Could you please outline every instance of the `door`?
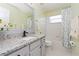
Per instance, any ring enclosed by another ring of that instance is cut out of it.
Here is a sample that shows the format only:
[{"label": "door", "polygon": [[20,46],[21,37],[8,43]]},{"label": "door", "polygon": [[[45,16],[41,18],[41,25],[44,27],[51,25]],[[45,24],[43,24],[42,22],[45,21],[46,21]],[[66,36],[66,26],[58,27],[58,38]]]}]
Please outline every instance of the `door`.
[{"label": "door", "polygon": [[46,22],[46,18],[44,17],[40,17],[42,18],[37,18],[37,20],[35,20],[35,33],[38,34],[45,34],[45,30]]},{"label": "door", "polygon": [[28,33],[32,33],[34,29],[33,26],[32,18],[30,16],[26,21],[26,26],[27,24],[26,30]]}]

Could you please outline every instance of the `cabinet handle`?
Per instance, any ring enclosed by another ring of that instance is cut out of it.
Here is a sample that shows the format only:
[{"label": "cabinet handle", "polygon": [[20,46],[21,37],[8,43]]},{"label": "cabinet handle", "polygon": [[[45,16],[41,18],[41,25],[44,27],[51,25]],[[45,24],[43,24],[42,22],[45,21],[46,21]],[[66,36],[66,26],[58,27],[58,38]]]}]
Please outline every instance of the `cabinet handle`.
[{"label": "cabinet handle", "polygon": [[22,55],[18,55],[16,56],[20,56]]},{"label": "cabinet handle", "polygon": [[40,47],[41,49],[41,46]]}]

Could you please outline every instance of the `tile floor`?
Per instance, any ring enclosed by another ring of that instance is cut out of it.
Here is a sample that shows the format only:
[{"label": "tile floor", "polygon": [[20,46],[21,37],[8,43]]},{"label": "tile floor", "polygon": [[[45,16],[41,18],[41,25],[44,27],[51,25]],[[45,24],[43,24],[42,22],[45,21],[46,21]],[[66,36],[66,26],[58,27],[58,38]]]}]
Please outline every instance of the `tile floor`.
[{"label": "tile floor", "polygon": [[57,40],[53,40],[52,46],[48,47],[46,47],[46,56],[71,56],[72,54],[72,50],[64,47],[62,43],[62,40],[58,41],[60,40],[55,41]]}]

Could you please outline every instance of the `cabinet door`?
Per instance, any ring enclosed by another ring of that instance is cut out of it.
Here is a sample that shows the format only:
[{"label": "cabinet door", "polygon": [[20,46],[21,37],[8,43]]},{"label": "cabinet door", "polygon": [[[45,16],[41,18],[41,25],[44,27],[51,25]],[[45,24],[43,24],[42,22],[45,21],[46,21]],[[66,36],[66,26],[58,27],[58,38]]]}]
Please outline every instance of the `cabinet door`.
[{"label": "cabinet door", "polygon": [[41,42],[42,41],[38,40],[37,41],[32,43],[31,45],[30,43],[30,51],[34,50],[36,47],[41,46]]},{"label": "cabinet door", "polygon": [[17,51],[16,51],[9,55],[7,56],[29,56],[29,46],[27,46],[23,48]]},{"label": "cabinet door", "polygon": [[45,54],[46,51],[45,46],[45,37],[44,39],[43,37],[42,41],[41,45],[42,43],[41,48],[42,56],[45,56],[46,52]]},{"label": "cabinet door", "polygon": [[30,51],[30,56],[41,56],[41,51],[40,46],[39,46],[34,49],[35,50]]}]

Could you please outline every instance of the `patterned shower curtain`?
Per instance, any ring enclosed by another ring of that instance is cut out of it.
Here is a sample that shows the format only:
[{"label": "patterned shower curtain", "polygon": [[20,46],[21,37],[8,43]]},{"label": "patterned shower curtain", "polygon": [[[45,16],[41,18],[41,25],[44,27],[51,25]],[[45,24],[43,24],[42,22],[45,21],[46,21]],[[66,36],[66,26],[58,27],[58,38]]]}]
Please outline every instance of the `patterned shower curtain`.
[{"label": "patterned shower curtain", "polygon": [[63,43],[64,47],[69,48],[70,48],[70,42],[69,44],[70,40],[70,35],[69,37],[70,33],[71,26],[70,26],[71,14],[71,8],[67,8],[63,10],[62,9],[62,14],[63,26],[63,32],[64,30],[63,37]]}]

